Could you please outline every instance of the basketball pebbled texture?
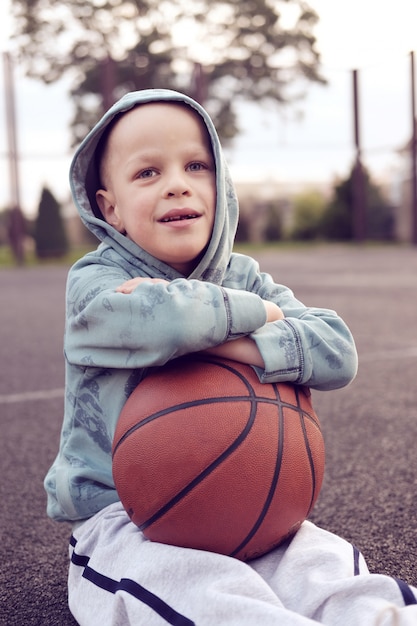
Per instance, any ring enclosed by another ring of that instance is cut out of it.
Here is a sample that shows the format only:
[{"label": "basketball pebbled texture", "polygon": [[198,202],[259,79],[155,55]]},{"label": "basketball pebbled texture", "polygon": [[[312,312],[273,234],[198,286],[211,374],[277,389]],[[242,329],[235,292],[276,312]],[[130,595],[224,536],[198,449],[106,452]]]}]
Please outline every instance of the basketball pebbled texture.
[{"label": "basketball pebbled texture", "polygon": [[312,407],[310,389],[285,383],[261,384],[254,370],[249,366],[225,359],[188,357],[173,361],[161,368],[157,368],[141,381],[124,406],[116,428],[113,445],[113,476],[120,499],[131,519],[150,540],[186,547],[208,550],[247,560],[265,553],[295,533],[309,514],[319,494],[323,478],[325,459],[324,444],[319,421]]}]

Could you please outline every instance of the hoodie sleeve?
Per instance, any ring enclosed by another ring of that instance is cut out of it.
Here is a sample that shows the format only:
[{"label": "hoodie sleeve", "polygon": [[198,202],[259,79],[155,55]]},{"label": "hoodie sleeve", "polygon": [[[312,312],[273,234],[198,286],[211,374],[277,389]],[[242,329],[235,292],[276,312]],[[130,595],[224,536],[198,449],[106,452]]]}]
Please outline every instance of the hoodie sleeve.
[{"label": "hoodie sleeve", "polygon": [[251,338],[255,341],[265,363],[265,369],[256,368],[261,382],[272,382],[287,381],[309,386],[314,389],[325,390],[337,389],[347,385],[356,377],[358,362],[357,353],[353,337],[348,327],[334,310],[307,307],[298,300],[289,288],[275,283],[269,274],[260,273],[257,262],[250,258],[234,254],[231,276],[244,276],[245,284],[240,283],[240,287],[258,294],[262,299],[275,302],[282,310],[286,318],[282,320],[267,324],[250,333]]},{"label": "hoodie sleeve", "polygon": [[130,277],[120,268],[92,265],[71,272],[67,289],[67,320],[65,350],[67,358],[72,364],[108,368],[138,368],[161,365],[174,358],[211,347],[237,337],[251,333],[264,325],[266,321],[266,312],[261,298],[258,294],[242,291],[232,291],[211,283],[179,278],[169,283],[143,283],[130,294],[117,293],[115,288]]}]

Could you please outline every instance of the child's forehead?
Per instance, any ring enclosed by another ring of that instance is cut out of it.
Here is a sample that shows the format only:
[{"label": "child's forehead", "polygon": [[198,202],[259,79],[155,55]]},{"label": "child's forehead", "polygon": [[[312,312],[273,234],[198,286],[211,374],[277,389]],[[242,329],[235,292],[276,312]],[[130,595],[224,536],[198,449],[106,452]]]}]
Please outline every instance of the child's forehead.
[{"label": "child's forehead", "polygon": [[202,116],[194,109],[187,104],[173,101],[156,101],[152,102],[141,103],[135,106],[131,109],[118,115],[114,122],[112,130],[123,123],[127,125],[133,124],[159,124],[161,117],[164,118],[166,114],[167,120],[178,114],[185,118],[198,123],[207,134],[208,130]]},{"label": "child's forehead", "polygon": [[[105,152],[117,145],[125,145],[124,142],[141,138],[142,132],[144,142],[152,140],[153,133],[169,131],[176,128],[178,123],[184,124],[190,128],[190,132],[199,135],[199,143],[201,140],[205,147],[211,149],[211,140],[209,132],[203,117],[192,107],[184,103],[172,101],[156,101],[154,102],[140,103],[131,109],[118,115],[109,126],[106,133],[105,142]],[[198,127],[198,131],[192,130]]]}]

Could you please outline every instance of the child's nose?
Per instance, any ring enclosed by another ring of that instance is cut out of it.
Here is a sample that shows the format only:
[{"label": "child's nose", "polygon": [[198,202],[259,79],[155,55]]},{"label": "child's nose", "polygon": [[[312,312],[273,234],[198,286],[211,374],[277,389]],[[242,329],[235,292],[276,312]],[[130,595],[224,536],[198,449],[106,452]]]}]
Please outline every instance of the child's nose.
[{"label": "child's nose", "polygon": [[181,196],[190,194],[190,186],[187,179],[186,173],[182,171],[173,171],[167,179],[165,191],[166,195],[170,197],[175,196]]}]

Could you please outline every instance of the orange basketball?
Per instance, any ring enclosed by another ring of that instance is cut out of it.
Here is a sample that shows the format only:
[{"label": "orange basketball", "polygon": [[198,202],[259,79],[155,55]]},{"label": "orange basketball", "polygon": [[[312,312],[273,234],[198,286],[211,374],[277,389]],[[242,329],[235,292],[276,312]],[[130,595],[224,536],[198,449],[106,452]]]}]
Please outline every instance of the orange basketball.
[{"label": "orange basketball", "polygon": [[128,399],[118,421],[113,444],[113,476],[120,499],[132,521],[153,541],[212,551],[247,560],[265,553],[296,532],[311,511],[320,491],[324,470],[324,445],[319,421],[311,405],[310,391],[306,388],[285,383],[261,385],[253,368],[233,361],[208,357],[178,359],[161,368],[156,369],[143,379]]}]

